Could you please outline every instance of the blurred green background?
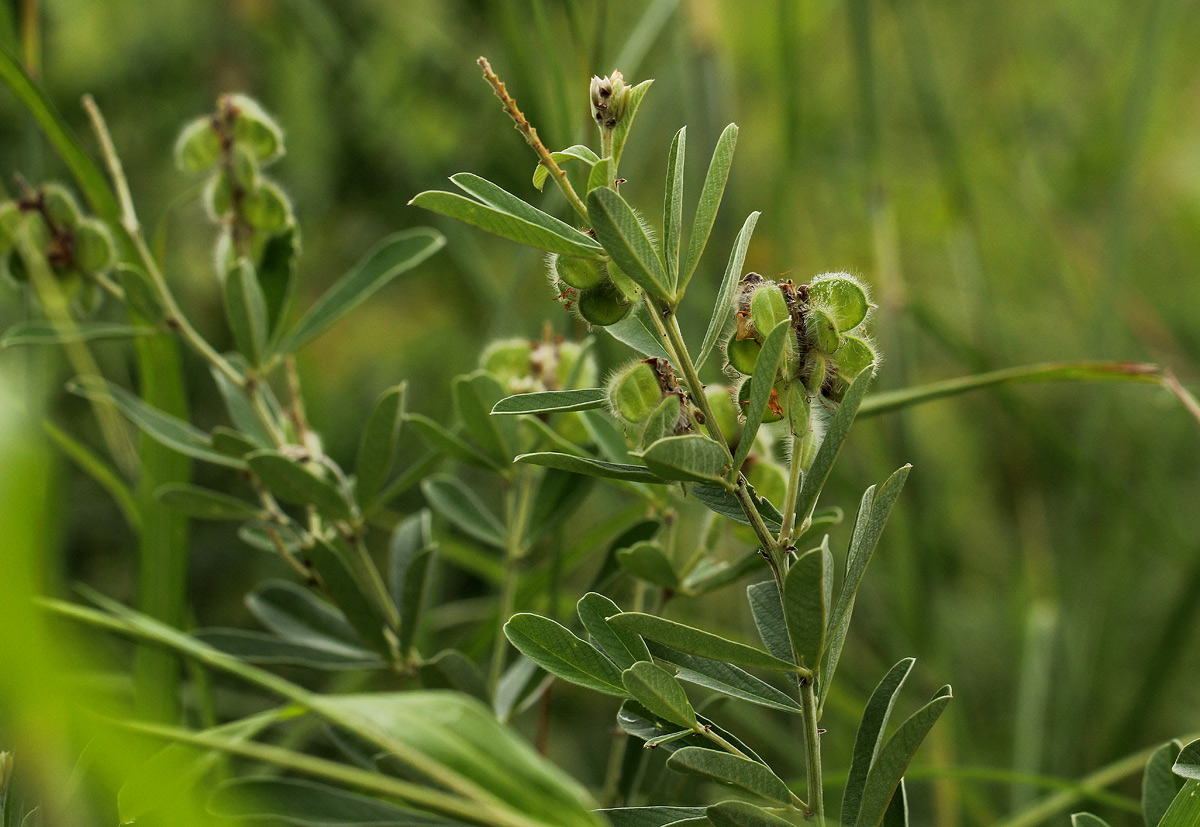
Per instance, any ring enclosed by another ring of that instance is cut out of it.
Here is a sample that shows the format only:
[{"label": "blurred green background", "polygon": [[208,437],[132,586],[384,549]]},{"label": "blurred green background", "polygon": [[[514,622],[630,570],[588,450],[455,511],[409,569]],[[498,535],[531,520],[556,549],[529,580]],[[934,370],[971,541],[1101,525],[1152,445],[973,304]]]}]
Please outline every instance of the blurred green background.
[{"label": "blurred green background", "polygon": [[[1134,359],[1168,364],[1192,387],[1200,376],[1200,9],[1194,0],[1008,2],[617,0],[339,0],[156,0],[152,3],[46,0],[40,6],[40,77],[67,120],[86,135],[79,95],[93,93],[109,120],[145,223],[167,237],[167,272],[199,327],[219,346],[228,346],[211,259],[212,234],[190,181],[172,167],[175,131],[228,90],[256,96],[287,129],[289,155],[271,171],[291,193],[304,236],[301,299],[314,297],[386,231],[432,223],[450,238],[448,248],[304,351],[310,417],[335,458],[350,458],[371,401],[383,387],[408,379],[411,408],[445,420],[450,377],[473,367],[481,346],[497,336],[538,336],[546,319],[561,333],[578,335],[577,323],[552,302],[537,254],[406,206],[413,195],[469,169],[532,201],[533,158],[481,79],[474,58],[486,54],[549,146],[591,141],[586,100],[587,77],[620,68],[631,81],[655,77],[625,157],[626,197],[656,217],[671,134],[687,123],[692,151],[688,185],[696,193],[710,147],[727,121],[741,125],[737,157],[713,241],[682,312],[685,334],[701,335],[729,245],[747,211],[763,211],[746,267],[803,281],[820,272],[849,269],[873,285],[885,360],[878,387],[892,388],[1014,364],[1062,359]],[[950,681],[957,699],[920,759],[925,765],[1005,768],[1075,777],[1125,753],[1200,727],[1200,431],[1167,392],[1145,387],[1055,385],[971,396],[859,424],[827,497],[851,511],[862,489],[905,461],[915,467],[867,580],[841,675],[848,699],[829,719],[832,767],[852,740],[852,706],[899,656],[916,655],[919,697]],[[132,594],[133,544],[110,500],[90,481],[65,465],[56,478],[63,574],[124,598]],[[220,525],[196,524],[190,589],[197,622],[242,623],[241,595],[260,575],[277,569]],[[67,177],[11,94],[0,90],[0,168],[35,181]],[[981,823],[1029,794],[993,783],[919,784],[913,794],[934,802],[945,823]],[[7,368],[60,387],[69,373],[57,355],[0,352]],[[685,610],[697,619],[750,621],[737,588]],[[221,419],[209,379],[190,361],[192,402],[202,426]],[[51,390],[56,420],[83,434],[93,427],[83,403]],[[608,729],[611,703],[571,692],[588,709],[570,712],[570,726]],[[122,345],[100,345],[96,352],[110,377],[129,377],[129,355]],[[29,311],[7,286],[0,307],[5,323]],[[625,353],[609,342],[600,349],[609,368]],[[3,0],[12,19],[37,3]],[[547,209],[566,215],[555,195],[545,195]]]}]

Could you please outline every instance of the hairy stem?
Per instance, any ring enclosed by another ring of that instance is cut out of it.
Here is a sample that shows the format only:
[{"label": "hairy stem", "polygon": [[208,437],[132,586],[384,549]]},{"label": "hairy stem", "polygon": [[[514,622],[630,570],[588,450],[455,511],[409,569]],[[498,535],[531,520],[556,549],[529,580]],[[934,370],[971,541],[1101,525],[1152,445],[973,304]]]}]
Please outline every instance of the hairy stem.
[{"label": "hairy stem", "polygon": [[807,772],[808,799],[818,827],[825,827],[822,779],[819,720],[815,695],[814,678],[808,678],[801,683],[800,693],[803,709],[805,749]]}]

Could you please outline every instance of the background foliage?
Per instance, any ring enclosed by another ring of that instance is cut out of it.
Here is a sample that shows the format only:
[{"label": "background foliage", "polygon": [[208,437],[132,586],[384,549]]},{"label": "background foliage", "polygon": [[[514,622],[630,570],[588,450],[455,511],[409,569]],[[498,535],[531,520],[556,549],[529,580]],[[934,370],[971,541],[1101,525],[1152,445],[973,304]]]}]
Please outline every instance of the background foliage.
[{"label": "background foliage", "polygon": [[[1074,357],[1160,361],[1194,384],[1200,367],[1200,65],[1188,44],[1200,41],[1196,2],[939,4],[918,0],[823,2],[399,2],[280,0],[124,4],[47,0],[43,10],[41,75],[50,95],[79,134],[88,132],[78,96],[90,91],[106,111],[147,227],[170,237],[168,266],[192,318],[218,346],[227,346],[210,262],[211,230],[168,152],[180,123],[208,109],[218,92],[240,88],[262,101],[288,129],[289,155],[272,170],[292,195],[305,241],[301,289],[310,301],[384,232],[432,222],[449,237],[448,248],[309,347],[301,357],[311,419],[334,458],[352,460],[363,421],[380,389],[408,379],[408,408],[438,418],[450,401],[449,377],[472,368],[484,343],[499,336],[539,336],[545,318],[560,332],[577,335],[576,321],[550,303],[539,255],[405,206],[417,191],[441,188],[448,173],[467,168],[529,199],[533,163],[477,72],[475,56],[487,54],[550,146],[567,146],[587,134],[586,77],[619,67],[630,79],[657,78],[621,171],[644,192],[659,181],[669,137],[685,122],[694,146],[710,146],[729,119],[741,125],[740,145],[712,246],[726,251],[747,211],[763,210],[746,268],[774,276],[851,269],[873,286],[884,362],[877,387],[895,387],[1012,364]],[[1133,386],[1049,386],[967,397],[860,423],[829,486],[830,502],[853,503],[862,485],[909,461],[915,466],[862,595],[842,674],[844,727],[897,654],[916,655],[919,696],[952,679],[957,697],[921,757],[929,778],[983,766],[1075,778],[1117,757],[1200,727],[1200,526],[1194,518],[1200,487],[1197,428],[1165,392]],[[82,580],[121,600],[133,594],[134,545],[109,497],[64,463],[53,476],[58,580]],[[242,594],[278,562],[246,547],[222,524],[194,523],[189,603],[198,624],[248,625]],[[1028,787],[950,778],[916,786],[942,823],[984,822],[1035,794]],[[0,163],[34,180],[65,176],[14,98],[0,92]],[[91,421],[83,402],[57,392],[68,371],[56,353],[0,352],[27,395],[49,387],[56,420],[86,433]],[[605,699],[564,689],[551,750],[578,778],[597,783],[586,741],[564,737],[580,722],[611,713]],[[440,601],[465,613],[484,584],[446,567]],[[203,366],[186,360],[196,420],[220,420]],[[713,251],[694,280],[695,307],[710,305],[724,261]],[[697,622],[726,617],[739,595],[720,593],[685,608]],[[97,349],[107,375],[129,373],[127,354],[117,345]],[[567,529],[579,533],[604,517],[605,500],[596,496]],[[13,297],[1,303],[6,323],[26,312]],[[623,358],[619,345],[602,342],[603,366]],[[707,319],[683,317],[684,331],[697,338]],[[201,467],[199,481],[220,488],[220,473]]]}]

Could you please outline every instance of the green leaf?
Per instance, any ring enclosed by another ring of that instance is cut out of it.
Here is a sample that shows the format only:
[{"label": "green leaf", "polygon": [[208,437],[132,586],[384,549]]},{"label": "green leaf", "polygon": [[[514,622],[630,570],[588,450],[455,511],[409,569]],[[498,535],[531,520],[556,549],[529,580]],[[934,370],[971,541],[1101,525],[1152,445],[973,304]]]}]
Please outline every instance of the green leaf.
[{"label": "green leaf", "polygon": [[776,584],[773,579],[747,587],[747,595],[755,625],[767,651],[777,658],[790,662],[794,657],[791,641],[789,636],[781,597]]},{"label": "green leaf", "polygon": [[554,452],[540,452],[516,456],[514,461],[575,472],[592,476],[637,482],[662,484],[666,481],[661,479],[644,466],[608,462],[589,458]]},{"label": "green leaf", "polygon": [[169,483],[158,488],[155,493],[156,499],[166,506],[194,518],[209,520],[233,520],[238,521],[263,517],[262,508],[257,505],[221,492],[189,484],[179,483]]},{"label": "green leaf", "polygon": [[330,542],[319,538],[303,551],[319,576],[326,591],[364,642],[375,652],[390,658],[391,649],[383,630],[386,624],[375,602],[364,597],[368,592],[367,584],[361,582],[348,562],[350,552],[341,542]]},{"label": "green leaf", "polygon": [[758,796],[767,800],[786,805],[791,803],[791,794],[784,782],[763,764],[732,754],[699,747],[685,747],[673,753],[667,761],[667,767],[677,772],[701,776],[730,786],[744,793]]},{"label": "green leaf", "polygon": [[267,312],[267,329],[278,335],[283,329],[280,323],[290,305],[296,282],[295,277],[299,252],[299,229],[293,224],[274,234],[267,243],[256,266],[258,283],[263,294]]},{"label": "green leaf", "polygon": [[161,324],[165,318],[165,312],[157,295],[151,286],[148,277],[139,269],[126,263],[117,265],[116,273],[125,296],[125,303],[130,312],[130,318],[153,324]]},{"label": "green leaf", "polygon": [[626,318],[615,324],[602,328],[612,337],[636,351],[648,357],[670,359],[663,345],[662,340],[648,317],[649,310],[644,303],[639,302]]},{"label": "green leaf", "polygon": [[694,729],[698,726],[694,710],[687,697],[685,691],[673,674],[662,667],[649,661],[641,661],[635,663],[622,674],[623,685],[631,696],[658,717],[682,727]]},{"label": "green leaf", "polygon": [[433,420],[420,414],[406,412],[403,417],[432,448],[451,457],[456,460],[470,466],[501,472],[507,470],[495,460],[480,451],[455,434]]},{"label": "green leaf", "polygon": [[469,375],[456,377],[452,384],[454,405],[468,435],[490,456],[507,465],[511,459],[516,441],[517,421],[502,417],[491,417],[490,412],[504,395],[504,391],[497,380],[488,373],[478,371]]},{"label": "green leaf", "polygon": [[813,462],[804,477],[797,503],[798,524],[812,511],[847,436],[872,375],[870,371],[864,370],[853,382],[845,394],[829,424]]},{"label": "green leaf", "polygon": [[601,454],[614,463],[627,463],[630,458],[626,436],[622,428],[611,415],[600,411],[585,411],[580,414],[592,442],[596,444]]},{"label": "green leaf", "polygon": [[498,549],[506,548],[506,529],[498,518],[488,509],[474,492],[457,479],[447,474],[435,474],[421,482],[421,489],[430,505],[439,513],[467,535]]},{"label": "green leaf", "polygon": [[[746,525],[750,523],[734,493],[722,487],[703,485],[692,486],[691,493],[695,498],[712,511]],[[747,486],[760,515],[768,527],[777,530],[781,527],[782,517],[776,508],[767,499],[758,497],[752,486]]]},{"label": "green leaf", "polygon": [[244,463],[214,450],[209,435],[185,421],[149,405],[138,397],[121,387],[97,377],[81,377],[68,381],[67,390],[94,401],[113,400],[122,414],[149,436],[159,443],[180,453],[216,464],[239,469],[245,467]]},{"label": "green leaf", "polygon": [[902,777],[900,782],[881,823],[881,827],[908,827],[909,823],[908,814],[908,802],[906,782]]},{"label": "green leaf", "polygon": [[735,312],[734,299],[741,278],[744,261],[760,212],[754,211],[748,216],[736,238],[725,270],[712,316],[705,334],[696,363],[697,371],[703,366]]},{"label": "green leaf", "polygon": [[419,664],[418,670],[424,689],[452,689],[487,702],[488,698],[487,681],[480,668],[459,651],[452,649],[448,649]]},{"label": "green leaf", "polygon": [[686,125],[676,133],[669,150],[664,203],[664,253],[669,284],[674,291],[678,283],[680,243],[682,223],[684,173],[686,149]]},{"label": "green leaf", "polygon": [[359,445],[355,470],[355,497],[360,506],[365,509],[370,505],[382,487],[393,466],[399,434],[404,417],[404,408],[406,384],[402,383],[387,390],[377,399],[364,427]]},{"label": "green leaf", "polygon": [[586,191],[589,192],[596,188],[608,186],[613,177],[613,164],[611,158],[604,158],[595,164],[590,170],[586,187]]},{"label": "green leaf", "polygon": [[1179,756],[1181,748],[1177,741],[1172,741],[1164,744],[1151,755],[1143,772],[1142,791],[1142,808],[1146,827],[1157,827],[1184,782],[1172,772],[1173,764]]},{"label": "green leaf", "polygon": [[[209,370],[216,385],[235,428],[257,443],[259,448],[269,448],[274,446],[273,435],[256,412],[245,390],[237,386],[221,371],[214,367]],[[272,414],[277,413],[277,401],[267,385],[260,383],[259,388]]]},{"label": "green leaf", "polygon": [[779,671],[795,671],[796,666],[754,647],[726,639],[710,633],[653,615],[635,612],[625,612],[609,618],[609,622],[682,652],[747,667]]},{"label": "green leaf", "polygon": [[1200,822],[1200,781],[1194,780],[1188,780],[1175,798],[1159,823],[1159,827],[1196,827]]},{"label": "green leaf", "polygon": [[1189,743],[1182,748],[1172,768],[1173,773],[1183,778],[1191,780],[1200,780],[1200,739]]},{"label": "green leaf", "polygon": [[353,514],[348,503],[337,485],[311,471],[306,467],[276,451],[263,450],[247,455],[246,461],[251,470],[270,491],[282,500],[299,505],[311,505],[321,514],[331,519],[349,521],[353,520]]},{"label": "green leaf", "polygon": [[590,591],[577,602],[577,611],[584,627],[597,646],[622,669],[627,669],[637,662],[651,660],[651,654],[645,642],[639,635],[607,622],[607,618],[619,614],[621,610],[611,599]]},{"label": "green leaf", "polygon": [[113,467],[86,445],[58,427],[48,420],[44,420],[42,424],[46,433],[59,449],[111,496],[120,510],[128,525],[136,531],[141,521],[138,504],[132,491]]},{"label": "green leaf", "polygon": [[708,437],[698,434],[688,434],[660,439],[641,452],[640,457],[653,474],[665,479],[684,481],[697,481],[720,485],[724,483],[723,473],[729,464],[729,455],[721,445]]},{"label": "green leaf", "polygon": [[504,626],[504,632],[511,643],[527,657],[552,674],[569,682],[619,697],[629,697],[623,684],[621,671],[603,654],[596,648],[553,620],[533,614],[521,613],[513,616]]},{"label": "green leaf", "polygon": [[603,259],[604,251],[596,241],[573,227],[547,214],[479,177],[463,173],[451,177],[451,181],[475,198],[468,198],[451,192],[429,191],[418,194],[409,203],[447,216],[524,245],[543,249],[560,254],[593,259]]},{"label": "green leaf", "polygon": [[668,662],[677,667],[676,677],[680,680],[710,689],[729,696],[767,707],[798,714],[802,712],[800,704],[781,691],[735,666],[724,662],[682,653],[658,643],[652,643],[649,649],[656,659]]},{"label": "green leaf", "polygon": [[700,807],[648,806],[646,807],[632,807],[605,809],[599,811],[607,818],[612,827],[664,827],[689,819],[704,817],[705,809]]},{"label": "green leaf", "polygon": [[632,208],[622,197],[609,187],[603,187],[591,191],[587,197],[588,212],[598,239],[618,267],[646,292],[665,302],[673,301],[666,273],[652,241]]},{"label": "green leaf", "polygon": [[825,584],[832,579],[831,558],[827,568],[828,547],[811,550],[800,556],[792,565],[787,573],[784,585],[784,614],[796,662],[813,670],[819,668],[829,610],[825,597]]},{"label": "green leaf", "polygon": [[321,296],[295,324],[283,338],[275,351],[284,353],[295,352],[325,331],[341,318],[395,278],[417,266],[444,246],[445,239],[435,231],[424,227],[393,234],[384,239],[373,248],[347,273]]},{"label": "green leaf", "polygon": [[613,132],[612,155],[614,163],[619,164],[623,154],[623,150],[633,123],[641,102],[653,82],[652,78],[639,83],[631,88],[625,114]]},{"label": "green leaf", "polygon": [[682,408],[679,396],[675,394],[669,394],[664,397],[645,422],[641,438],[641,445],[645,448],[661,439],[674,435],[675,429],[679,422]]},{"label": "green leaf", "polygon": [[501,399],[493,406],[491,413],[495,415],[536,414],[587,410],[604,407],[607,403],[607,392],[605,388],[587,388],[585,389],[539,392],[514,395]]},{"label": "green leaf", "polygon": [[194,633],[196,638],[221,651],[246,662],[261,665],[292,665],[327,671],[345,670],[376,669],[383,667],[385,663],[379,656],[364,649],[354,652],[336,651],[296,641],[287,640],[265,633],[235,629],[200,629]]},{"label": "green leaf", "polygon": [[362,639],[340,611],[308,590],[287,581],[272,579],[264,582],[246,596],[246,606],[260,623],[280,638],[314,648],[351,656],[371,655],[363,649]]},{"label": "green leaf", "polygon": [[879,752],[872,765],[863,789],[862,799],[856,823],[858,827],[873,827],[882,821],[893,795],[913,755],[952,697],[950,686],[941,688],[931,701],[907,719]]},{"label": "green leaf", "polygon": [[[657,717],[638,702],[631,699],[623,703],[617,715],[617,722],[621,730],[645,742],[647,746],[651,744],[662,747],[669,753],[688,747],[711,747],[713,742],[700,734],[692,732],[679,735],[678,727]],[[753,759],[758,759],[751,749],[733,735],[701,715],[697,715],[697,720],[701,727],[707,727],[725,739]]]},{"label": "green leaf", "polygon": [[36,319],[19,321],[6,330],[0,338],[0,349],[14,346],[29,345],[46,345],[107,340],[119,340],[141,336],[154,335],[158,331],[148,327],[98,321],[79,320],[73,323],[69,329],[58,328],[51,321]]},{"label": "green leaf", "polygon": [[[579,160],[589,167],[599,162],[600,158],[588,147],[581,145],[574,145],[564,150],[550,153],[553,160],[560,165],[566,160]],[[532,181],[534,186],[539,192],[543,190],[545,182],[549,175],[549,168],[540,162],[535,168]]]},{"label": "green leaf", "polygon": [[1071,823],[1072,827],[1109,827],[1108,822],[1096,816],[1089,813],[1076,813],[1071,816]]},{"label": "green leaf", "polygon": [[680,584],[679,577],[672,563],[657,543],[642,541],[629,548],[618,550],[616,557],[621,567],[638,578],[665,589],[678,589]]},{"label": "green leaf", "polygon": [[322,784],[295,778],[240,778],[220,783],[209,797],[208,807],[217,817],[242,820],[265,821],[305,827],[453,827],[462,823],[442,818]]},{"label": "green leaf", "polygon": [[723,131],[716,144],[701,193],[689,239],[686,261],[680,273],[680,287],[685,288],[694,273],[709,238],[723,194],[732,161],[739,127],[731,123]]},{"label": "green leaf", "polygon": [[219,452],[234,458],[243,459],[248,454],[259,450],[263,447],[241,432],[224,426],[218,426],[213,429],[211,437],[213,448]]},{"label": "green leaf", "polygon": [[857,821],[868,776],[882,745],[888,721],[899,693],[915,662],[913,658],[906,658],[891,668],[874,690],[867,703],[856,736],[841,809],[843,823],[851,824]]},{"label": "green leaf", "polygon": [[398,523],[389,540],[388,565],[389,588],[398,606],[400,621],[398,636],[398,646],[400,657],[407,657],[411,651],[418,628],[428,582],[428,573],[436,548],[432,535],[432,515],[426,508]]},{"label": "green leaf", "polygon": [[728,801],[707,807],[706,813],[708,821],[715,827],[788,827],[790,823],[761,808],[743,801]]},{"label": "green leaf", "polygon": [[744,413],[745,421],[733,461],[734,471],[740,471],[754,443],[773,389],[780,363],[783,358],[787,338],[792,329],[790,320],[783,320],[766,336],[756,363],[755,371],[750,380],[750,393],[749,404]]},{"label": "green leaf", "polygon": [[236,348],[252,366],[259,364],[262,358],[268,335],[267,307],[265,298],[253,267],[247,260],[241,259],[238,265],[229,269],[222,284],[227,319]]}]

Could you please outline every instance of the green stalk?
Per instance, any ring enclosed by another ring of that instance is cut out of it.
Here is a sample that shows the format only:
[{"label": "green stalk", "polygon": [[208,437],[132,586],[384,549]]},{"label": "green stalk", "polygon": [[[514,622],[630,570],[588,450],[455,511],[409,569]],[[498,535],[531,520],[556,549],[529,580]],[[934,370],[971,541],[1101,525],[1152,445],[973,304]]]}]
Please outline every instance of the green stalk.
[{"label": "green stalk", "polygon": [[803,454],[805,441],[802,435],[792,434],[791,449],[789,464],[789,475],[783,505],[783,519],[777,544],[785,549],[790,543],[794,532],[797,502],[804,470]]},{"label": "green stalk", "polygon": [[488,682],[490,689],[494,693],[502,675],[508,642],[503,630],[504,625],[513,613],[518,578],[517,573],[526,552],[524,539],[532,502],[533,481],[528,469],[520,469],[515,497],[511,489],[506,493],[507,509],[507,523],[505,559],[505,574],[501,589],[499,614],[493,643]]},{"label": "green stalk", "polygon": [[818,712],[814,689],[815,676],[801,682],[800,693],[803,710],[805,751],[807,772],[808,799],[818,827],[825,827],[824,810]]}]

